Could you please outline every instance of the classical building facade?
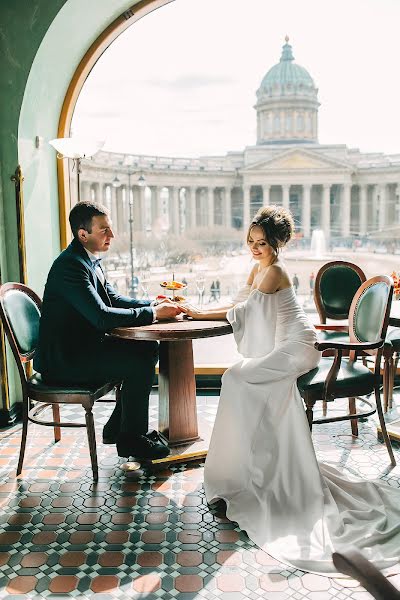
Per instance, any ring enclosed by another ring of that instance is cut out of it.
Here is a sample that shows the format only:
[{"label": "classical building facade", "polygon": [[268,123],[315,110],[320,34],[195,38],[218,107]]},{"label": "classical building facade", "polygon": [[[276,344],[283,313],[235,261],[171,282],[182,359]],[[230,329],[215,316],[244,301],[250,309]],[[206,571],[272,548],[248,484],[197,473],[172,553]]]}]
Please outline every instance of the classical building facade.
[{"label": "classical building facade", "polygon": [[291,46],[286,38],[280,61],[267,72],[256,94],[257,143],[241,151],[229,152],[223,157],[201,157],[192,159],[99,152],[92,161],[84,161],[81,179],[81,198],[92,198],[109,205],[117,231],[128,232],[131,202],[133,228],[140,231],[163,230],[177,235],[194,227],[212,227],[220,225],[239,229],[246,228],[257,209],[264,204],[273,203],[291,208],[300,237],[309,238],[313,229],[322,229],[327,237],[351,238],[377,232],[400,222],[400,154],[362,153],[345,145],[323,145],[318,143],[318,91],[308,71],[295,63]]}]

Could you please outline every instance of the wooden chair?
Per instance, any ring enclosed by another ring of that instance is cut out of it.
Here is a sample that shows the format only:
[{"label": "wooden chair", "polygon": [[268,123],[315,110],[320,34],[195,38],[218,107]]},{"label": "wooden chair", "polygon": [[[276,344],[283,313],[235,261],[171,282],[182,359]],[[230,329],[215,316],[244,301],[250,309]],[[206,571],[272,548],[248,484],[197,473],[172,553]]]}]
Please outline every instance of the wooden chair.
[{"label": "wooden chair", "polygon": [[[349,315],[349,341],[317,341],[314,346],[322,352],[330,348],[336,352],[333,357],[322,357],[317,367],[299,378],[297,382],[300,393],[305,403],[308,421],[311,431],[313,423],[319,423],[351,420],[353,435],[359,434],[356,428],[358,418],[369,416],[377,411],[384,439],[392,464],[396,464],[390,440],[387,433],[380,397],[380,365],[388,323],[393,290],[393,283],[390,277],[378,276],[365,281],[355,295],[352,302]],[[313,419],[313,408],[317,401],[331,402],[338,398],[350,398],[349,413],[341,416]],[[369,409],[362,412],[356,411],[356,399],[373,393],[375,397],[375,405],[363,398]],[[373,373],[367,366],[356,360],[361,355],[375,355],[375,365]],[[349,356],[343,356],[346,351]]]},{"label": "wooden chair", "polygon": [[343,320],[348,319],[350,307],[355,294],[362,283],[366,282],[366,277],[362,269],[353,263],[342,261],[333,261],[325,264],[318,271],[315,282],[314,291],[314,300],[320,319],[320,325],[316,325],[317,329],[321,330],[321,339],[327,340],[340,339],[345,339],[348,334],[348,325],[327,325],[327,319],[336,320]]},{"label": "wooden chair", "polygon": [[[29,287],[19,283],[7,283],[0,286],[0,318],[13,353],[17,366],[22,388],[22,434],[17,476],[22,472],[27,437],[28,423],[30,422],[54,428],[54,439],[57,443],[61,438],[61,427],[86,427],[94,481],[98,481],[98,468],[94,422],[92,410],[95,401],[101,398],[115,387],[119,395],[120,382],[107,382],[102,385],[48,385],[43,382],[40,373],[29,375],[31,371],[31,362],[34,356],[38,338],[42,301]],[[81,405],[85,411],[85,423],[60,422],[60,404]],[[49,421],[38,419],[39,415],[50,406],[52,410],[53,420]]]},{"label": "wooden chair", "polygon": [[[314,300],[320,319],[320,324],[314,325],[318,332],[318,336],[321,341],[343,341],[348,340],[348,324],[327,324],[327,319],[334,320],[347,320],[351,304],[355,294],[362,283],[366,281],[366,277],[361,268],[351,262],[341,261],[332,261],[323,265],[319,270],[316,277],[314,289]],[[335,353],[331,350],[327,350],[322,354],[326,357]],[[323,402],[323,413],[325,417],[327,413],[327,403]]]},{"label": "wooden chair", "polygon": [[333,563],[338,571],[355,579],[377,600],[400,600],[400,593],[380,571],[355,548],[351,548],[343,552],[333,552],[332,557]]}]

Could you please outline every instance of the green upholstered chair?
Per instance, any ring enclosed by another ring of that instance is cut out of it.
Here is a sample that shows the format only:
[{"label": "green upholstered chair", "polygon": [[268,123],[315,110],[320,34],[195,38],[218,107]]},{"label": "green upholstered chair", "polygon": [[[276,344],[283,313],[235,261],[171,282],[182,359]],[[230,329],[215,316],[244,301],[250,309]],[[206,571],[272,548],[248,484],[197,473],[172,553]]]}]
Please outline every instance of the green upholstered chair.
[{"label": "green upholstered chair", "polygon": [[[380,365],[388,323],[393,290],[393,281],[388,276],[378,276],[364,282],[357,291],[351,304],[349,316],[349,340],[316,341],[315,347],[322,352],[326,350],[334,350],[334,356],[323,356],[318,366],[298,379],[298,388],[306,406],[306,412],[310,428],[315,423],[333,422],[343,420],[351,420],[353,434],[357,435],[358,431],[353,429],[353,425],[357,423],[357,418],[369,416],[377,411],[383,436],[392,464],[396,464],[384,419],[380,396]],[[313,418],[313,409],[316,401],[331,402],[338,398],[349,398],[349,413],[340,416]],[[373,393],[375,397],[375,405],[368,399],[362,398],[369,408],[361,412],[357,412],[356,399]],[[360,355],[375,355],[374,371],[372,371],[359,360]]]},{"label": "green upholstered chair", "polygon": [[334,261],[324,264],[318,271],[315,282],[314,291],[314,299],[320,320],[320,325],[315,326],[321,331],[320,340],[346,339],[348,335],[348,329],[347,325],[333,325],[327,326],[327,319],[336,320],[347,320],[351,304],[354,296],[361,284],[366,281],[366,277],[363,271],[356,265],[352,263],[343,261]]},{"label": "green upholstered chair", "polygon": [[332,559],[335,566],[338,571],[358,581],[371,595],[376,600],[400,600],[400,593],[386,577],[368,560],[355,548],[350,548],[343,551],[337,551],[332,554]]},{"label": "green upholstered chair", "polygon": [[[320,324],[314,325],[318,331],[318,336],[321,341],[343,341],[348,340],[348,324],[327,324],[327,319],[332,320],[347,320],[352,300],[359,287],[366,279],[364,272],[356,265],[350,262],[342,261],[331,261],[323,265],[319,270],[316,277],[314,289],[314,300],[320,319]],[[323,410],[325,416],[327,412],[327,403],[323,403]],[[323,353],[325,355],[333,355],[333,350],[328,350]],[[357,423],[354,423],[352,428],[357,435]]]},{"label": "green upholstered chair", "polygon": [[[98,469],[95,432],[92,410],[94,402],[104,396],[115,387],[119,394],[120,382],[106,382],[102,385],[93,386],[79,385],[75,386],[55,385],[47,385],[43,382],[40,373],[31,373],[31,362],[34,356],[38,338],[42,300],[28,287],[19,283],[7,283],[0,286],[0,318],[18,368],[22,389],[22,434],[17,476],[21,473],[24,459],[29,421],[30,422],[54,428],[54,439],[57,443],[61,438],[61,427],[86,427],[94,481],[98,481]],[[60,422],[60,404],[81,405],[85,410],[85,423]],[[40,414],[45,410],[52,408],[52,420],[48,421],[39,419]]]}]

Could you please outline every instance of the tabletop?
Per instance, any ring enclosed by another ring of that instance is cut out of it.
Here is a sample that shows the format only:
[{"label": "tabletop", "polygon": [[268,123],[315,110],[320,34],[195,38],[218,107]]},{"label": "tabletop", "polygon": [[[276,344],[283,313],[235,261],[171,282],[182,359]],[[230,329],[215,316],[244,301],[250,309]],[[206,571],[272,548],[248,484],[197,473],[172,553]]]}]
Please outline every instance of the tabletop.
[{"label": "tabletop", "polygon": [[232,333],[232,328],[229,322],[225,320],[194,320],[184,317],[178,317],[177,319],[165,321],[156,322],[150,325],[134,327],[124,327],[116,328],[111,331],[111,335],[117,337],[126,339],[139,340],[175,341],[196,339],[209,337],[220,336]]}]

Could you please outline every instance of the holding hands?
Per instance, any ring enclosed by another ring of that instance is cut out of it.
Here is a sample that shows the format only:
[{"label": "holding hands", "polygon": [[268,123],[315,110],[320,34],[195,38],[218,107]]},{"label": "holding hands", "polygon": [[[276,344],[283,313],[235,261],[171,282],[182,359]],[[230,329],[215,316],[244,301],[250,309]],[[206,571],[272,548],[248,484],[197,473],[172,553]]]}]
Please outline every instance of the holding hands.
[{"label": "holding hands", "polygon": [[168,298],[160,299],[155,307],[155,309],[157,320],[164,320],[174,318],[182,312],[181,307],[172,301]]}]

